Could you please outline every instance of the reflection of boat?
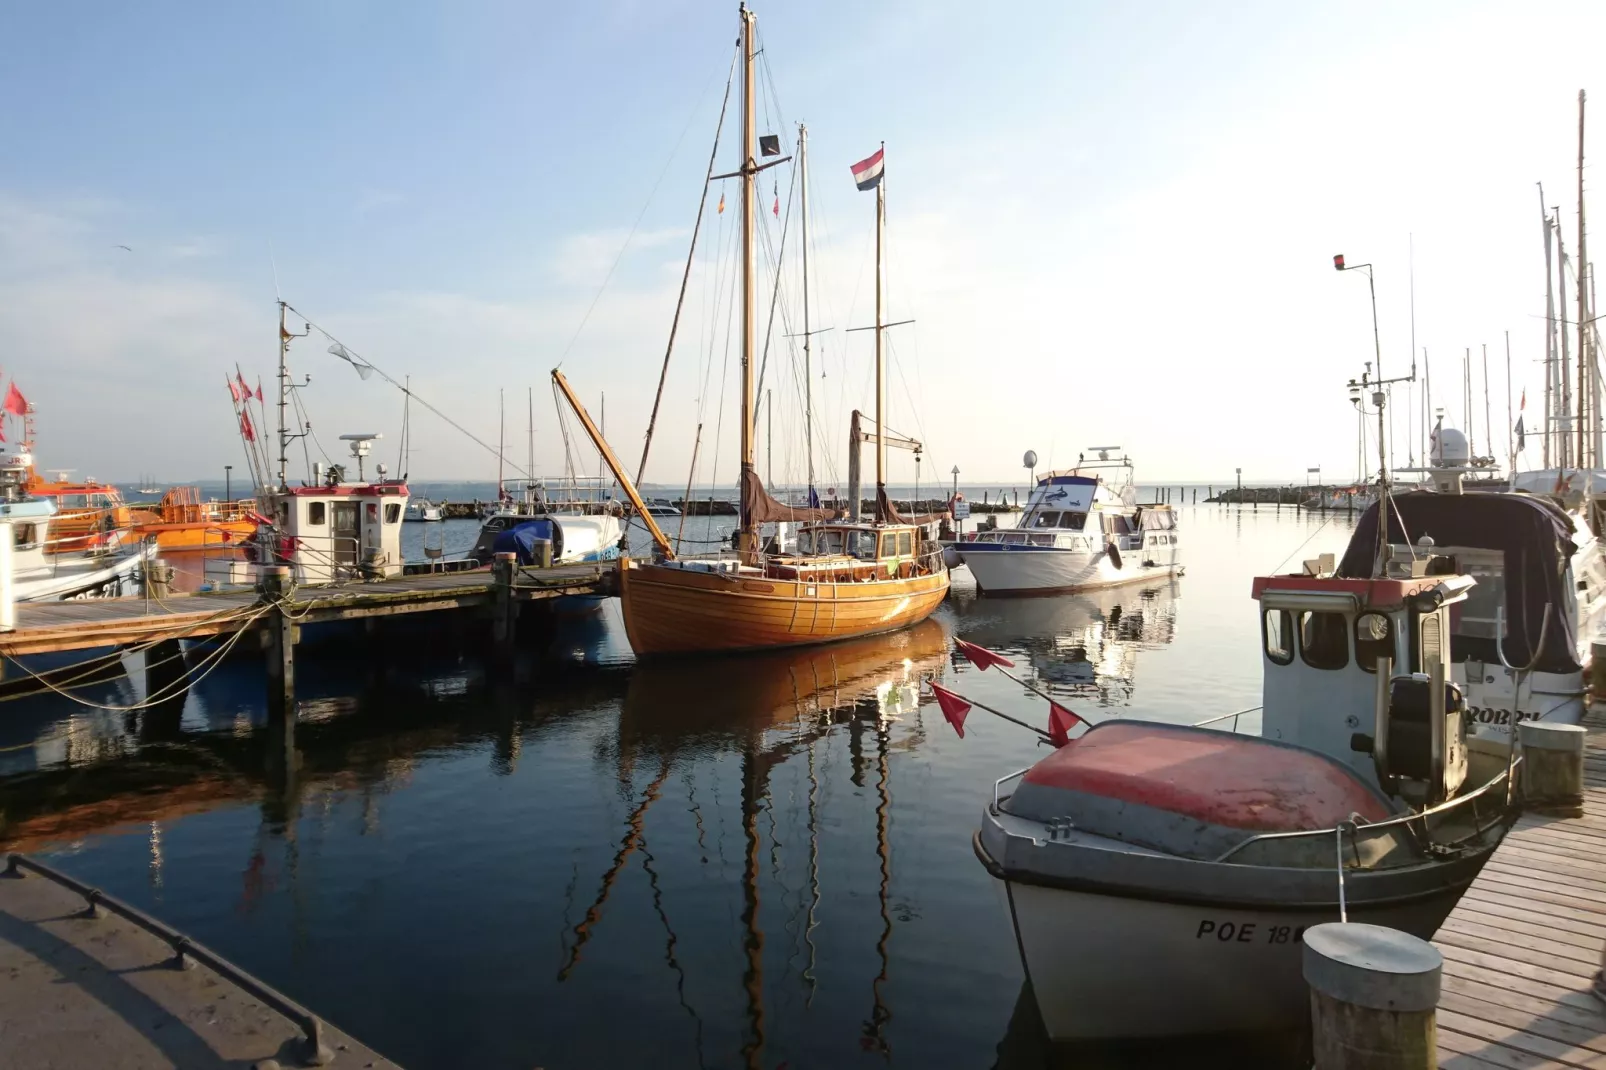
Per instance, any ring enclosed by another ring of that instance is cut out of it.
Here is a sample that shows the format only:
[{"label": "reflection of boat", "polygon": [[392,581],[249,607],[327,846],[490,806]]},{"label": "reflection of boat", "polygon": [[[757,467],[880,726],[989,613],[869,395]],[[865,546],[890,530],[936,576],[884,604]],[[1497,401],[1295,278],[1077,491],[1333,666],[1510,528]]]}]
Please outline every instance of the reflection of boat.
[{"label": "reflection of boat", "polygon": [[976,599],[955,602],[963,638],[978,645],[1028,658],[1038,683],[1056,694],[1094,698],[1102,705],[1125,705],[1133,689],[1138,651],[1170,644],[1175,637],[1178,584],[1171,579],[1151,588],[1136,586],[1100,589],[1049,597],[1022,599]]},{"label": "reflection of boat", "polygon": [[[1051,472],[1039,479],[1017,529],[985,531],[954,542],[953,547],[970,569],[980,590],[989,593],[1038,593],[1112,586],[1181,574],[1176,517],[1168,505],[1137,505],[1130,459],[1109,460],[1110,452],[1119,447],[1097,447],[1098,461],[1084,462],[1068,472]],[[1114,472],[1108,480],[1103,471]]]},{"label": "reflection of boat", "polygon": [[1364,577],[1270,576],[1255,579],[1264,677],[1263,739],[1197,727],[1122,719],[1103,721],[1032,766],[1000,781],[972,844],[979,861],[1004,885],[1020,952],[1050,1036],[1061,1041],[1278,1030],[1301,1027],[1310,1013],[1301,971],[1301,932],[1310,925],[1342,919],[1388,926],[1430,938],[1501,840],[1510,819],[1504,769],[1490,781],[1470,780],[1463,695],[1451,680],[1451,625],[1476,580],[1456,573],[1450,558],[1392,554],[1383,542]]},{"label": "reflection of boat", "polygon": [[[885,203],[882,151],[853,168],[860,190],[874,189],[876,201],[875,420],[877,507],[874,522],[837,522],[834,509],[789,507],[773,498],[756,469],[755,405],[760,319],[757,303],[755,224],[760,147],[756,142],[755,59],[758,52],[755,15],[744,6],[741,11],[743,133],[739,152],[741,253],[741,368],[739,459],[740,515],[733,556],[679,559],[633,484],[557,369],[552,374],[653,536],[659,552],[652,564],[620,559],[619,584],[621,608],[631,645],[639,656],[755,650],[829,642],[897,630],[926,619],[948,593],[949,579],[939,546],[925,539],[922,525],[935,518],[899,517],[885,491],[887,445],[883,294]],[[761,525],[803,523],[796,554],[761,544]]]}]

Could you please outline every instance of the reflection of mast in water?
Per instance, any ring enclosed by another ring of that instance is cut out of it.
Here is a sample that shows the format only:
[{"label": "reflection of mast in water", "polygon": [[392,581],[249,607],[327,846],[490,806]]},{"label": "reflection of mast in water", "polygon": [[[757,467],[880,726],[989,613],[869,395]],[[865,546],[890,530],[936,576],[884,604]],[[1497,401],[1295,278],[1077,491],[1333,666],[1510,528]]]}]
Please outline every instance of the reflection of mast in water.
[{"label": "reflection of mast in water", "polygon": [[700,1017],[687,1001],[685,992],[686,974],[674,955],[677,938],[664,909],[662,892],[657,872],[654,866],[654,858],[643,836],[641,847],[643,866],[649,880],[654,908],[666,933],[665,961],[676,976],[677,996],[681,1006],[693,1020],[695,1031],[695,1043],[699,1067],[706,1066],[703,1048],[703,1023]]},{"label": "reflection of mast in water", "polygon": [[878,780],[877,785],[878,801],[876,811],[876,850],[880,864],[879,905],[882,922],[882,932],[876,946],[881,969],[872,983],[873,1006],[870,1020],[864,1023],[864,1035],[860,1044],[865,1050],[878,1052],[890,1060],[890,1047],[884,1036],[885,1028],[892,1016],[882,997],[882,988],[888,976],[888,945],[892,929],[892,923],[889,906],[890,872],[890,844],[889,840],[890,800],[888,757],[890,722],[878,716],[876,725]]},{"label": "reflection of mast in water", "polygon": [[810,903],[807,912],[804,933],[804,939],[808,949],[808,962],[802,974],[809,987],[804,1007],[810,1007],[817,987],[817,980],[813,972],[816,962],[817,949],[813,941],[812,934],[817,925],[816,915],[820,900],[818,816],[818,780],[815,761],[816,757],[815,740],[810,739],[807,762],[809,786],[808,803]]},{"label": "reflection of mast in water", "polygon": [[150,824],[149,845],[150,858],[148,868],[148,877],[152,888],[159,890],[164,886],[164,860],[162,844],[162,831],[160,822],[152,820]]},{"label": "reflection of mast in water", "polygon": [[565,965],[559,970],[558,981],[566,980],[579,961],[583,947],[588,942],[614,884],[631,854],[642,844],[645,812],[658,799],[663,785],[670,771],[670,764],[666,755],[656,778],[648,787],[641,801],[626,820],[627,832],[609,870],[604,874],[596,899],[574,931],[574,941]]},{"label": "reflection of mast in water", "polygon": [[760,801],[764,798],[767,764],[761,768],[755,760],[754,743],[750,738],[743,752],[742,779],[742,824],[745,843],[743,878],[743,905],[742,918],[746,959],[743,982],[747,997],[751,1036],[743,1048],[744,1064],[755,1070],[763,1066],[764,1026],[763,985],[763,955],[764,937],[758,923],[759,907],[758,879],[760,842],[756,821]]}]

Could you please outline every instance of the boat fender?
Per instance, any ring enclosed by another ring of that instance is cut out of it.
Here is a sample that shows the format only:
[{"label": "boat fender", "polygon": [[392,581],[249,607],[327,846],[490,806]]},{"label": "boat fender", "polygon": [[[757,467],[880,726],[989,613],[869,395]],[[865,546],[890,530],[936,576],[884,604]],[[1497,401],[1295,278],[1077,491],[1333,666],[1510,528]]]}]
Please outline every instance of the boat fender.
[{"label": "boat fender", "polygon": [[1122,561],[1119,548],[1112,542],[1107,545],[1107,551],[1111,564],[1118,570],[1122,568]]}]

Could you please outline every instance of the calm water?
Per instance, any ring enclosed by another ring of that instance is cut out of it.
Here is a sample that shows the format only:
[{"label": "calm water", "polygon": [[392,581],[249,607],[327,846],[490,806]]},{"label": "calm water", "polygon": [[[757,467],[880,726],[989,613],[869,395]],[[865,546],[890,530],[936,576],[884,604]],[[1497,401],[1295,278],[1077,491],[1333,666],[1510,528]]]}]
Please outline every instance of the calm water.
[{"label": "calm water", "polygon": [[[197,683],[180,708],[140,716],[39,698],[0,704],[0,805],[5,839],[141,906],[210,944],[410,1068],[761,1067],[1034,1065],[1031,1014],[1017,1012],[1023,980],[1009,925],[968,840],[994,779],[1041,756],[1028,732],[973,711],[962,741],[917,691],[929,679],[1031,720],[1047,718],[1042,701],[949,655],[953,634],[1010,653],[1023,671],[1089,717],[1146,716],[1186,722],[1258,703],[1260,677],[1250,576],[1344,545],[1347,519],[1201,505],[1181,508],[1189,573],[1177,583],[1095,595],[1011,600],[977,598],[964,572],[933,621],[898,635],[797,653],[634,666],[614,609],[531,630],[523,660],[509,673],[491,672],[466,632],[438,621],[389,656],[355,647],[300,659],[302,710],[290,763],[265,723],[261,668],[252,660],[226,661]],[[84,691],[102,706],[130,706],[143,694],[139,676]],[[446,535],[472,541],[472,523]]]}]

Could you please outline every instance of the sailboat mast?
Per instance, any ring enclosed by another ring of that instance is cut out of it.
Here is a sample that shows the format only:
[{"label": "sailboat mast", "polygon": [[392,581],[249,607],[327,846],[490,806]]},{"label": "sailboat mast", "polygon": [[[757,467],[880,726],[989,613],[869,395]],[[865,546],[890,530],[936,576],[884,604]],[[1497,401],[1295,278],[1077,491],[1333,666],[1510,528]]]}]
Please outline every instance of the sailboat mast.
[{"label": "sailboat mast", "polygon": [[755,236],[756,160],[755,69],[755,16],[743,3],[740,9],[742,24],[742,79],[743,97],[741,153],[742,312],[741,372],[742,388],[740,431],[741,452],[740,473],[740,521],[736,550],[745,557],[752,554],[757,543],[748,486],[755,473],[755,402],[754,359],[756,351]]},{"label": "sailboat mast", "polygon": [[[1558,334],[1561,349],[1558,376],[1561,392],[1560,410],[1562,427],[1559,438],[1561,448],[1558,465],[1563,468],[1570,467],[1582,461],[1573,457],[1572,428],[1572,397],[1569,336],[1564,323],[1558,320]],[[1564,310],[1565,306],[1566,280],[1566,256],[1559,207],[1556,214],[1557,270],[1557,283],[1558,301]],[[1564,320],[1564,311],[1560,315]]]},{"label": "sailboat mast", "polygon": [[290,437],[287,421],[289,378],[287,367],[287,352],[290,336],[286,326],[286,304],[281,299],[279,306],[278,400],[277,404],[278,418],[277,433],[279,448],[277,482],[279,491],[287,490],[288,444]]},{"label": "sailboat mast", "polygon": [[527,482],[533,485],[534,481],[535,459],[533,428],[533,387],[527,387],[527,399],[528,457]]},{"label": "sailboat mast", "polygon": [[499,420],[498,461],[497,496],[498,503],[502,501],[504,482],[505,432],[505,392],[504,388],[499,388]]},{"label": "sailboat mast", "polygon": [[[1589,395],[1587,363],[1587,331],[1589,321],[1585,280],[1588,269],[1585,222],[1584,181],[1585,91],[1581,89],[1578,96],[1579,112],[1578,167],[1578,256],[1576,273],[1577,285],[1578,405],[1578,451],[1579,467],[1583,467],[1586,459],[1586,433],[1595,405]],[[1592,466],[1598,459],[1589,457]]]},{"label": "sailboat mast", "polygon": [[801,225],[804,383],[805,389],[804,406],[806,468],[807,489],[805,503],[813,506],[815,497],[812,449],[812,402],[811,329],[809,291],[809,234],[807,148],[807,125],[799,124],[799,165],[801,172]]},{"label": "sailboat mast", "polygon": [[[884,320],[884,269],[885,179],[883,170],[882,180],[876,184],[876,277],[875,342],[876,398],[876,474],[878,519],[883,521],[888,518],[881,514],[885,493],[886,448],[885,429],[885,399]],[[884,154],[884,142],[880,148]]]},{"label": "sailboat mast", "polygon": [[1546,284],[1546,335],[1544,405],[1545,412],[1544,431],[1542,438],[1542,462],[1544,468],[1549,469],[1552,463],[1552,444],[1551,439],[1555,415],[1554,387],[1556,347],[1555,342],[1555,299],[1552,270],[1552,239],[1550,215],[1545,207],[1543,191],[1541,183],[1538,189],[1543,220]]}]

